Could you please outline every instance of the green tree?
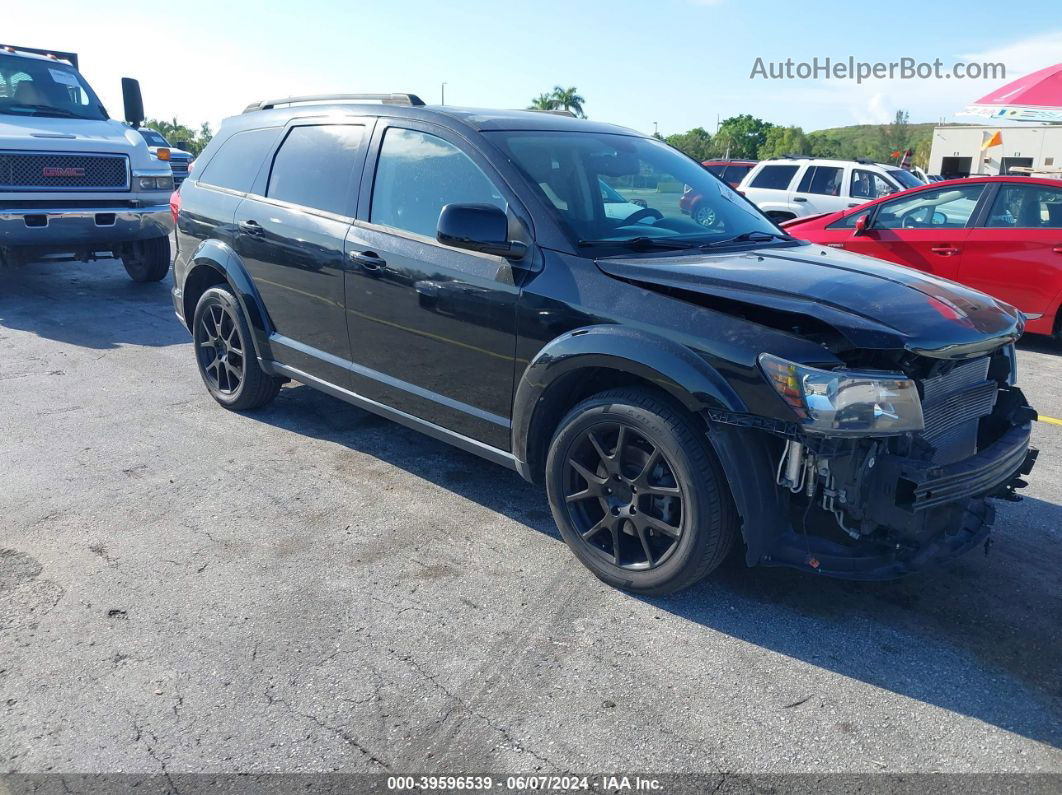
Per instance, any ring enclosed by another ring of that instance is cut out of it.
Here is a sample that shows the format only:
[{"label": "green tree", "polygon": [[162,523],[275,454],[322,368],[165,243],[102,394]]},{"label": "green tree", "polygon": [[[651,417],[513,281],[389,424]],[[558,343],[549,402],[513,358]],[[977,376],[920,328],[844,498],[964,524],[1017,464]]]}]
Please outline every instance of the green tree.
[{"label": "green tree", "polygon": [[666,143],[700,162],[705,160],[712,156],[712,136],[703,127],[696,127],[684,133],[668,135],[665,139]]},{"label": "green tree", "polygon": [[746,113],[723,121],[713,139],[714,143],[713,152],[715,156],[748,159],[754,159],[766,140],[766,134],[774,125]]},{"label": "green tree", "polygon": [[189,151],[196,157],[209,142],[213,136],[209,123],[204,123],[200,126],[199,133],[180,123],[175,116],[171,121],[151,119],[146,120],[144,126],[155,130],[162,134],[170,144],[186,143]]},{"label": "green tree", "polygon": [[789,154],[808,154],[808,140],[801,128],[793,126],[787,127],[774,126],[767,130],[764,143],[759,149],[757,155],[759,159],[769,159],[783,156]]},{"label": "green tree", "polygon": [[566,88],[559,86],[555,86],[552,93],[552,97],[555,103],[555,107],[569,111],[573,113],[580,118],[587,118],[582,106],[586,101],[584,97],[578,94],[578,90],[574,86]]},{"label": "green tree", "polygon": [[533,99],[528,108],[532,110],[552,110],[558,108],[556,100],[552,94],[542,93]]}]

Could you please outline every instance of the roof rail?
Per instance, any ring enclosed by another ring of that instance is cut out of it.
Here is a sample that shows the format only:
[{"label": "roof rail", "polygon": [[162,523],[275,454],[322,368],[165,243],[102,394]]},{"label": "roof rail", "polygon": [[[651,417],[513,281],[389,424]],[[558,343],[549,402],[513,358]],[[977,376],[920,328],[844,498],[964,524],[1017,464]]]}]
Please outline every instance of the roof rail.
[{"label": "roof rail", "polygon": [[806,159],[815,159],[814,156],[789,153],[782,155],[780,159],[789,159],[793,160]]},{"label": "roof rail", "polygon": [[533,112],[546,113],[548,114],[564,116],[574,118],[578,118],[574,112],[566,109],[556,109],[534,108],[528,108],[524,110]]},{"label": "roof rail", "polygon": [[76,70],[78,67],[78,58],[76,53],[64,52],[53,50],[48,50],[10,45],[0,44],[0,49],[12,54],[23,53],[28,53],[51,58],[55,60],[61,60],[69,62]]},{"label": "roof rail", "polygon": [[424,106],[425,104],[417,95],[409,93],[376,93],[372,94],[324,94],[297,96],[267,100],[251,103],[244,109],[243,113],[271,109],[279,105],[333,101],[378,101],[384,104],[412,106]]}]

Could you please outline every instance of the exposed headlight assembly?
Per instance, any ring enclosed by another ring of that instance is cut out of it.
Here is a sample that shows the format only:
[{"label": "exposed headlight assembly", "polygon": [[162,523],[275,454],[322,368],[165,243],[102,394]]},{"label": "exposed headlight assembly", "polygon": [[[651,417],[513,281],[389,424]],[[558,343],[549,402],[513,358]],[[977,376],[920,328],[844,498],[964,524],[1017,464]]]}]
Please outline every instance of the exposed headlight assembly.
[{"label": "exposed headlight assembly", "polygon": [[808,431],[834,435],[883,435],[921,431],[924,426],[921,404],[915,382],[900,373],[881,372],[829,371],[806,366],[765,353],[759,355],[759,363],[768,380],[783,399],[793,410]]},{"label": "exposed headlight assembly", "polygon": [[136,178],[139,190],[145,191],[164,190],[168,190],[172,191],[174,187],[173,176],[140,176]]}]

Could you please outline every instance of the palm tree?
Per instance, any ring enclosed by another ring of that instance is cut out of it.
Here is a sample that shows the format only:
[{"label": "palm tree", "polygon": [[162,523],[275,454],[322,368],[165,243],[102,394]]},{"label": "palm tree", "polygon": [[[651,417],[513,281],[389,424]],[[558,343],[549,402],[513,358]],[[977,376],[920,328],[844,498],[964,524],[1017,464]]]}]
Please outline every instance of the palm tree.
[{"label": "palm tree", "polygon": [[533,99],[529,109],[540,110],[553,110],[558,107],[557,102],[553,95],[543,93]]},{"label": "palm tree", "polygon": [[585,114],[583,110],[583,104],[586,100],[583,96],[579,95],[576,87],[563,88],[560,86],[555,86],[552,95],[556,107],[562,108],[571,112],[581,118],[585,118]]}]

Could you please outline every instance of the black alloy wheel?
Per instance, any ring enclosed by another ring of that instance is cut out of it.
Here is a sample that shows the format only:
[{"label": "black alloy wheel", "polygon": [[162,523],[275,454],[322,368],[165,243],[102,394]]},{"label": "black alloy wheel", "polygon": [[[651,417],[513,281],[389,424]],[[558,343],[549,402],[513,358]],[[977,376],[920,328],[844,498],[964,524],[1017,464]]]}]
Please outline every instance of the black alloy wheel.
[{"label": "black alloy wheel", "polygon": [[234,394],[243,382],[245,375],[244,343],[240,334],[236,319],[231,312],[219,304],[214,304],[200,317],[196,327],[195,342],[201,370],[213,389],[223,394]]},{"label": "black alloy wheel", "polygon": [[662,564],[674,551],[682,535],[683,490],[676,480],[673,466],[664,454],[659,443],[655,443],[644,433],[622,422],[598,424],[584,430],[570,449],[567,465],[565,499],[571,520],[581,539],[593,553],[622,569],[647,570]]},{"label": "black alloy wheel", "polygon": [[708,439],[703,421],[667,394],[645,385],[613,389],[588,397],[572,408],[558,426],[549,447],[545,475],[551,510],[565,542],[580,561],[605,583],[645,595],[662,595],[686,588],[700,580],[721,563],[737,538],[737,520],[727,482]]},{"label": "black alloy wheel", "polygon": [[198,301],[192,323],[195,352],[199,372],[210,393],[221,405],[234,410],[245,410],[257,408],[271,401],[279,391],[282,380],[266,373],[257,359],[249,329],[238,301],[226,287],[218,286],[207,289]]}]

